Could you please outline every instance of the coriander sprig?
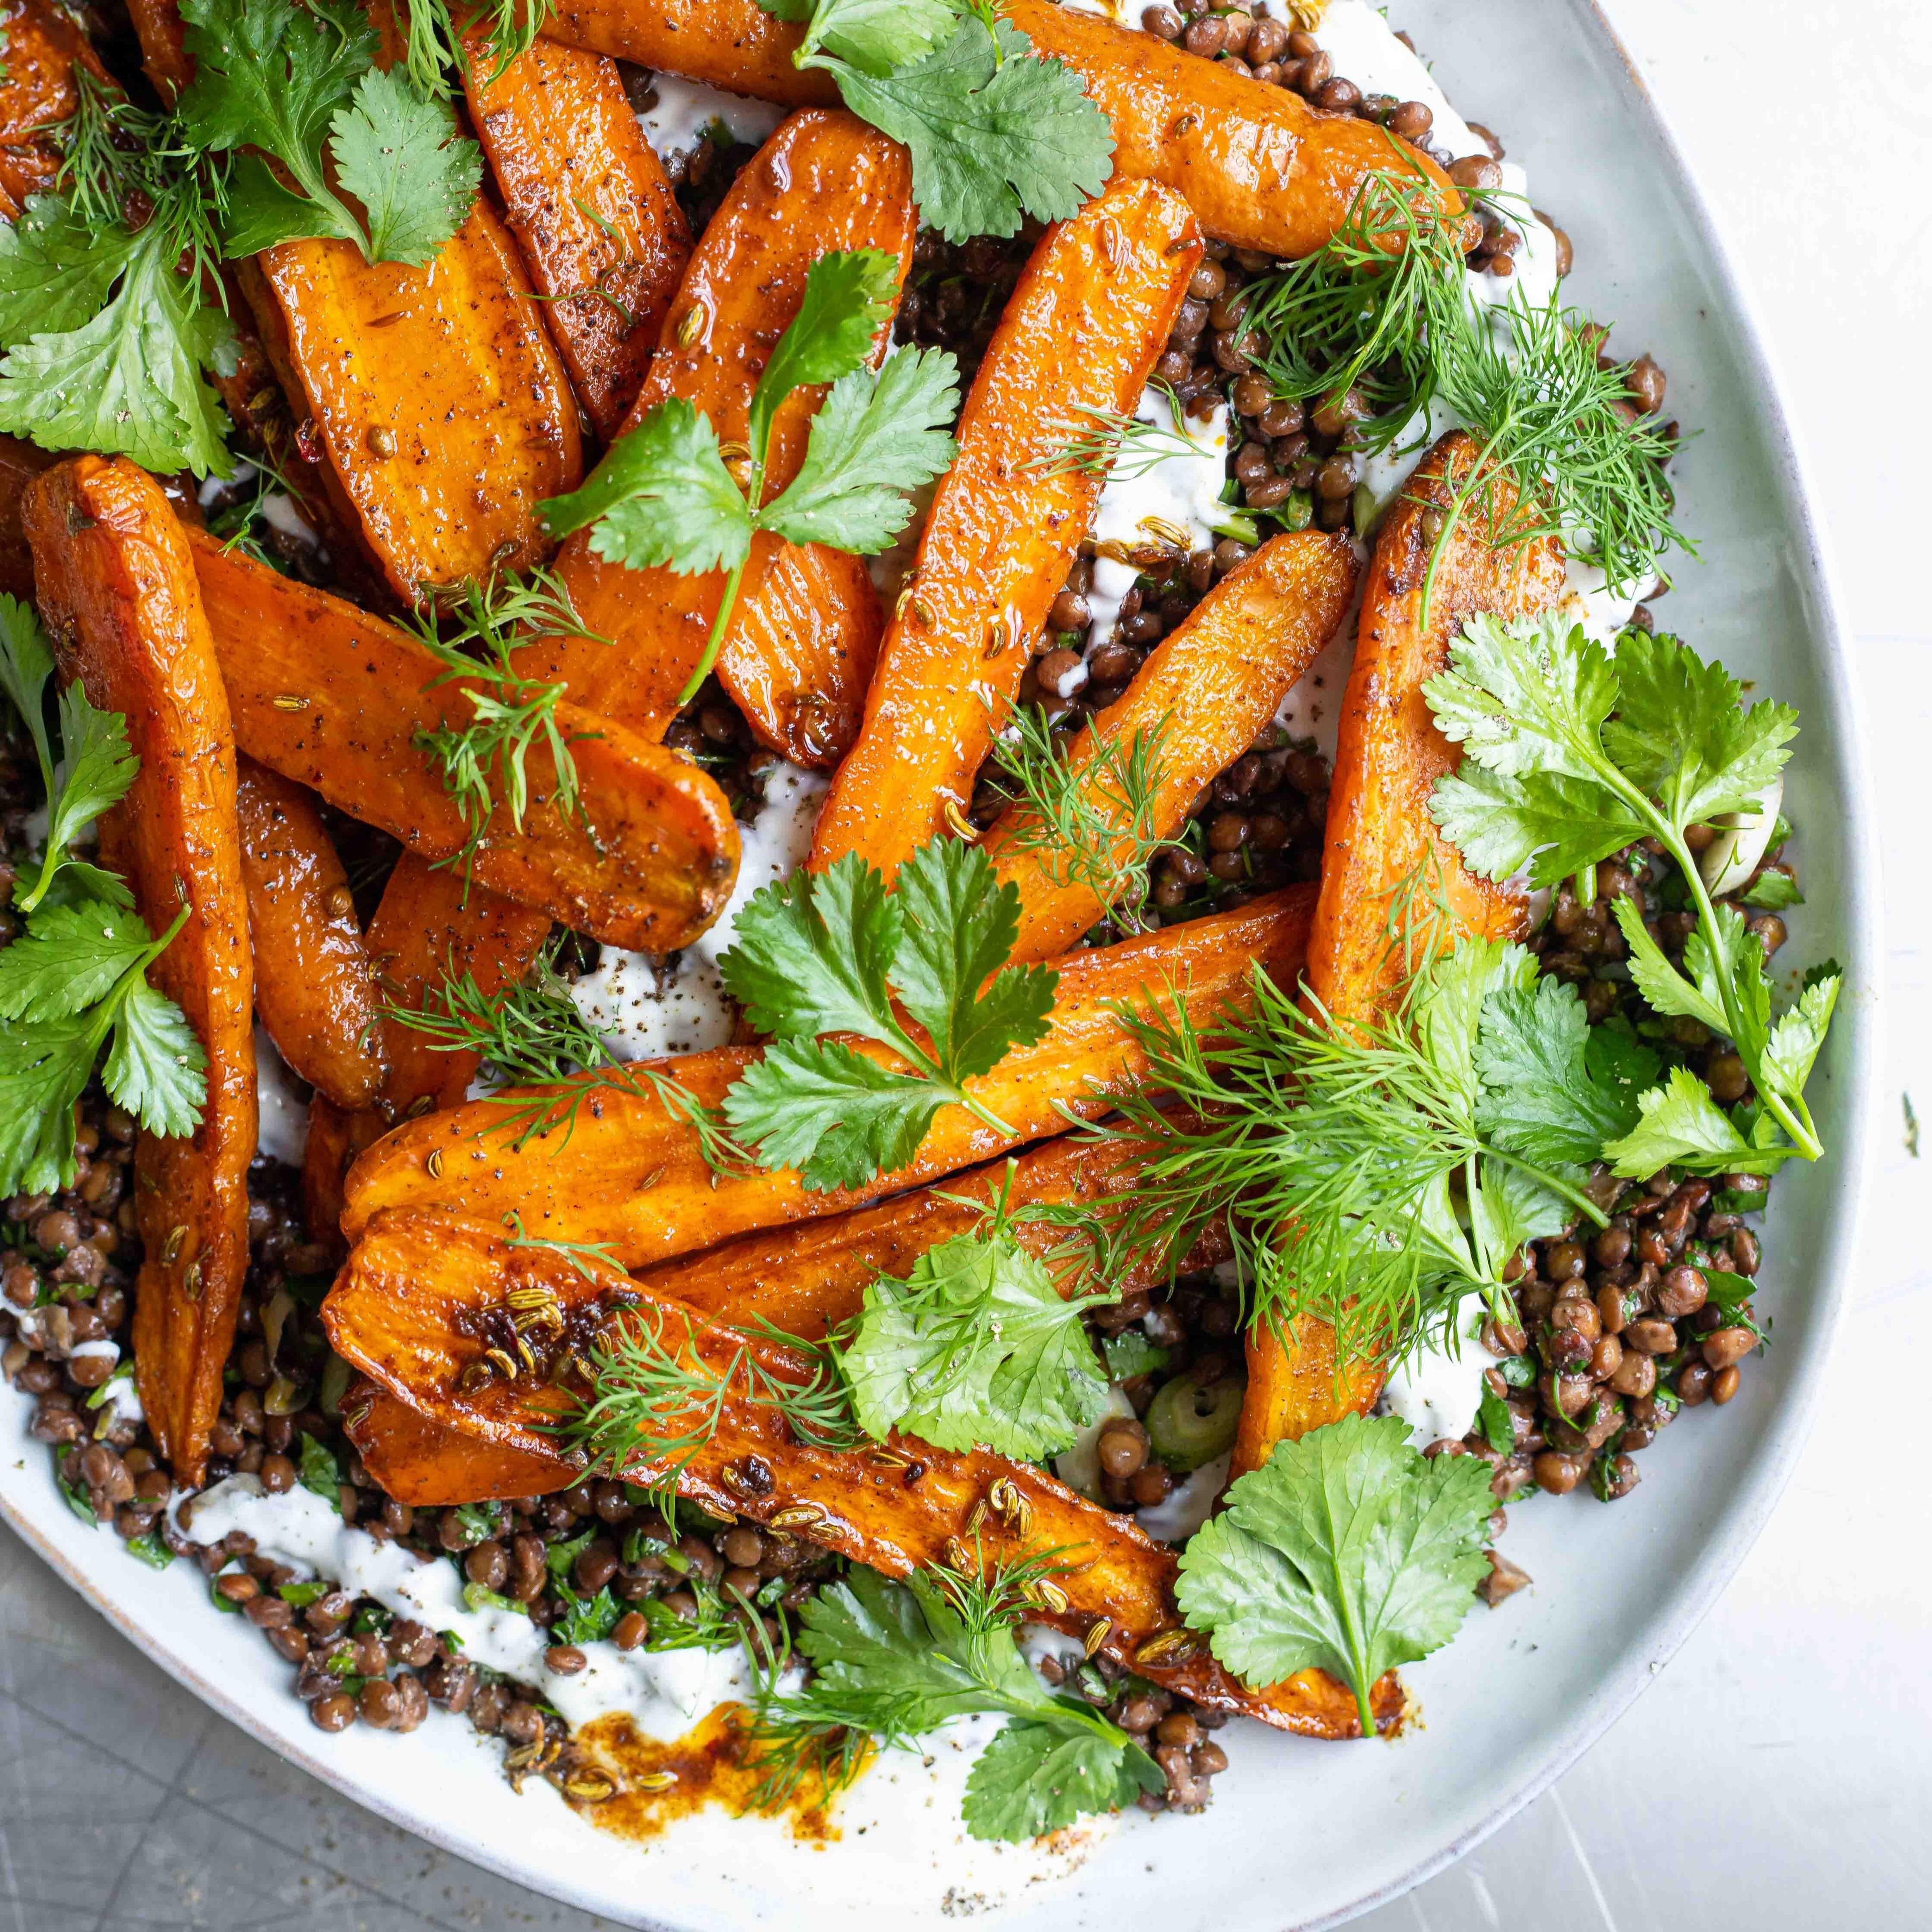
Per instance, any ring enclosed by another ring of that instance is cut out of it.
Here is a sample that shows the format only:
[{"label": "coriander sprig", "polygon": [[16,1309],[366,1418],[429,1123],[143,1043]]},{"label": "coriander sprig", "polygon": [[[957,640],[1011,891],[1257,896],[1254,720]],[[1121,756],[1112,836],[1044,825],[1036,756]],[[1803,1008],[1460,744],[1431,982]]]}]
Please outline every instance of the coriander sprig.
[{"label": "coriander sprig", "polygon": [[1097,730],[1090,759],[1077,767],[1070,758],[1067,743],[1040,707],[1015,706],[994,739],[998,778],[1012,790],[1016,800],[1001,826],[1010,828],[1010,850],[1036,856],[1056,886],[1084,885],[1112,915],[1130,928],[1146,896],[1148,868],[1171,842],[1160,835],[1156,812],[1172,713],[1124,736]]},{"label": "coriander sprig", "polygon": [[431,611],[421,610],[404,619],[421,643],[447,668],[425,690],[460,680],[475,716],[470,725],[418,732],[413,742],[434,764],[463,812],[469,836],[461,851],[443,863],[469,866],[494,818],[500,790],[516,830],[521,832],[530,798],[526,759],[533,745],[548,751],[554,773],[550,799],[560,814],[587,822],[572,746],[587,733],[566,738],[556,719],[556,706],[566,694],[566,685],[526,677],[516,668],[516,648],[528,635],[544,634],[610,643],[582,624],[566,586],[550,573],[538,569],[525,580],[508,575],[462,585],[452,622],[440,623]]},{"label": "coriander sprig", "polygon": [[[705,1162],[716,1172],[729,1172],[749,1159],[721,1126],[714,1112],[676,1080],[652,1067],[619,1060],[584,1018],[556,968],[558,942],[548,943],[523,980],[486,994],[472,971],[458,975],[448,967],[418,1009],[385,1006],[383,1020],[423,1035],[441,1051],[476,1053],[488,1070],[507,1087],[560,1086],[563,1090],[550,1094],[494,1093],[485,1097],[505,1110],[504,1126],[514,1132],[516,1149],[561,1126],[565,1130],[558,1147],[567,1146],[580,1107],[599,1087],[656,1100],[672,1118],[692,1130]],[[573,1078],[581,1070],[594,1078]]]},{"label": "coriander sprig", "polygon": [[874,1747],[906,1748],[952,1719],[976,1714],[1004,1714],[1008,1720],[969,1773],[962,1814],[969,1834],[980,1840],[1022,1842],[1164,1788],[1165,1779],[1142,1744],[1083,1700],[1048,1690],[1020,1652],[1015,1632],[1057,1562],[1052,1553],[980,1575],[931,1566],[896,1584],[863,1569],[824,1589],[800,1611],[797,1649],[813,1666],[812,1676],[793,1690],[782,1688],[782,1658],[770,1658],[758,1694],[752,1762],[763,1774],[759,1805],[775,1808],[808,1778],[830,1792],[850,1782]]},{"label": "coriander sprig", "polygon": [[1552,885],[1644,838],[1654,838],[1678,868],[1698,922],[1674,966],[1627,897],[1615,902],[1637,990],[1658,1013],[1690,1018],[1732,1040],[1756,1090],[1760,1110],[1726,1116],[1694,1076],[1681,1068],[1643,1098],[1641,1124],[1605,1149],[1622,1174],[1640,1177],[1673,1161],[1699,1172],[1768,1171],[1794,1154],[1814,1160],[1823,1150],[1802,1090],[1823,1042],[1840,982],[1835,968],[1808,982],[1796,1004],[1774,1021],[1762,948],[1734,906],[1714,904],[1685,835],[1690,825],[1756,806],[1782,771],[1798,722],[1790,708],[1766,701],[1743,707],[1738,682],[1676,639],[1630,630],[1613,657],[1559,616],[1508,624],[1478,616],[1451,645],[1450,666],[1424,688],[1438,728],[1466,752],[1461,770],[1438,781],[1430,809],[1474,871],[1500,880],[1527,865],[1532,884]]},{"label": "coriander sprig", "polygon": [[[939,839],[921,847],[902,869],[890,895],[882,874],[855,853],[816,875],[802,872],[758,891],[737,919],[735,943],[719,962],[725,986],[772,1044],[726,1094],[723,1111],[767,1168],[800,1168],[806,1187],[824,1191],[855,1185],[910,1162],[941,1106],[961,1105],[1004,1135],[1012,1132],[967,1090],[967,1082],[989,1072],[1014,1048],[1044,1037],[1058,975],[1043,967],[1006,965],[1018,932],[1018,890],[998,882],[982,850],[962,842]],[[905,1070],[882,1064],[833,1036],[842,1034],[886,1046],[908,1064]]]},{"label": "coriander sprig", "polygon": [[[949,428],[958,412],[957,364],[949,351],[904,350],[875,371],[866,365],[898,296],[898,262],[892,254],[870,250],[822,255],[808,271],[799,311],[772,350],[753,395],[738,480],[709,418],[681,398],[661,402],[614,444],[580,489],[541,506],[545,526],[555,536],[589,526],[593,554],[634,569],[665,567],[682,575],[723,570],[726,584],[701,656],[680,697],[688,703],[710,674],[732,614],[755,533],[764,530],[795,544],[820,543],[862,556],[887,548],[911,516],[908,494],[944,471],[957,451]],[[831,386],[810,429],[806,456],[795,478],[769,502],[764,500],[771,430],[778,410],[798,388]]]}]

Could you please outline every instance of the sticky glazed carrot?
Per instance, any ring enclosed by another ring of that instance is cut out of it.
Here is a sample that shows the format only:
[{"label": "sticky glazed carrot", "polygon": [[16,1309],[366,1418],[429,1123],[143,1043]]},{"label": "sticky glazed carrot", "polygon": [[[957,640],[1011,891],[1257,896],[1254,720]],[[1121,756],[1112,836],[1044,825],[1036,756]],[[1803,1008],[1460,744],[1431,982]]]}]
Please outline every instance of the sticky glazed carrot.
[{"label": "sticky glazed carrot", "polygon": [[[360,819],[392,832],[420,858],[458,862],[470,834],[460,808],[415,740],[419,732],[470,724],[475,716],[460,684],[434,684],[444,668],[409,634],[326,592],[300,584],[195,533],[191,549],[241,744],[248,754]],[[558,808],[550,753],[532,744],[526,760],[532,802],[520,832],[501,802],[469,865],[473,883],[543,910],[611,944],[662,952],[686,944],[710,923],[728,896],[738,860],[738,836],[728,804],[705,772],[635,734],[567,704],[556,707],[560,730],[572,746],[588,821]]]},{"label": "sticky glazed carrot", "polygon": [[206,1104],[193,1136],[172,1139],[142,1133],[136,1146],[134,1197],[145,1253],[137,1280],[133,1333],[137,1387],[152,1430],[178,1481],[193,1486],[202,1475],[248,1262],[247,1170],[257,1146],[252,969],[236,816],[236,748],[223,683],[183,529],[156,482],[130,462],[82,455],[46,471],[27,490],[24,512],[41,603],[64,681],[80,681],[96,706],[123,714],[140,768],[129,793],[100,820],[102,861],[126,877],[142,916],[158,938],[186,905],[186,922],[147,971],[151,985],[178,1004],[207,1054]]},{"label": "sticky glazed carrot", "polygon": [[962,812],[991,742],[992,718],[1012,701],[1047,613],[1092,522],[1102,479],[1053,459],[1086,410],[1132,414],[1164,345],[1202,249],[1195,218],[1180,197],[1153,184],[1118,181],[1070,219],[1047,230],[1016,286],[982,362],[958,426],[958,458],[938,485],[910,578],[883,641],[859,739],[838,772],[817,830],[812,863],[818,870],[855,851],[892,878],[914,850],[945,829],[948,810]]},{"label": "sticky glazed carrot", "polygon": [[[1186,1630],[1172,1599],[1178,1560],[1168,1547],[1067,1488],[1037,1467],[980,1450],[961,1454],[895,1435],[875,1449],[824,1450],[799,1441],[778,1411],[749,1400],[734,1363],[746,1351],[774,1381],[804,1383],[813,1367],[798,1352],[712,1322],[598,1262],[514,1242],[487,1220],[428,1210],[382,1214],[360,1238],[322,1308],[332,1346],[389,1393],[429,1419],[506,1449],[543,1454],[556,1441],[548,1429],[570,1411],[578,1358],[603,1333],[626,1328],[656,1336],[661,1347],[725,1380],[716,1426],[675,1475],[677,1492],[704,1508],[808,1532],[813,1540],[892,1577],[940,1562],[976,1532],[984,1561],[1004,1564],[1047,1550],[1061,1552],[1065,1607],[1040,1610],[1039,1619],[1085,1640],[1114,1660],[1209,1707],[1240,1712],[1283,1730],[1329,1738],[1358,1734],[1353,1697],[1325,1673],[1306,1670],[1263,1692],[1250,1689],[1215,1664],[1203,1640]],[[1372,1706],[1378,1723],[1399,1715],[1402,1695],[1391,1676],[1376,1684]],[[748,1497],[738,1466],[757,1456],[775,1478],[768,1490]],[[644,1481],[671,1473],[639,1453],[622,1466],[627,1479]],[[527,1350],[535,1371],[502,1379],[487,1351],[514,1363]],[[516,1310],[543,1309],[542,1322],[512,1316]]]},{"label": "sticky glazed carrot", "polygon": [[[1157,749],[1143,834],[1168,838],[1179,829],[1202,790],[1250,747],[1344,620],[1359,572],[1346,538],[1310,531],[1276,536],[1221,580],[1147,658],[1120,698],[1082,729],[1065,754],[1093,807],[1119,822],[1126,803],[1102,756],[1112,746],[1126,757],[1141,734]],[[984,843],[997,873],[1021,892],[1021,930],[1012,958],[1030,963],[1071,948],[1106,911],[1090,877],[1071,872],[1055,849],[1031,843],[1038,819],[1018,804],[1002,816]],[[1135,848],[1124,839],[1112,856],[1123,863]]]},{"label": "sticky glazed carrot", "polygon": [[311,794],[244,757],[238,762],[236,806],[242,880],[248,898],[257,1013],[283,1058],[296,1072],[338,1106],[352,1108],[369,1104],[379,1092],[385,1072],[374,976],[344,870]]},{"label": "sticky glazed carrot", "polygon": [[10,0],[0,8],[0,44],[4,44],[4,81],[0,83],[0,192],[10,205],[8,213],[18,213],[31,195],[54,191],[64,153],[58,124],[73,115],[80,97],[74,70],[79,65],[113,93],[119,93],[76,21],[46,0]]},{"label": "sticky glazed carrot", "polygon": [[665,315],[691,252],[690,230],[662,166],[646,142],[612,61],[542,38],[499,71],[486,34],[479,27],[464,37],[466,89],[472,116],[514,234],[542,302],[541,313],[594,427],[606,442],[616,434],[641,386]]},{"label": "sticky glazed carrot", "polygon": [[498,1444],[436,1423],[410,1407],[384,1388],[359,1378],[344,1396],[341,1410],[344,1431],[361,1456],[367,1474],[392,1498],[412,1508],[443,1507],[552,1493],[574,1485],[581,1474],[570,1462],[550,1450]]},{"label": "sticky glazed carrot", "polygon": [[[1448,645],[1471,616],[1486,612],[1512,619],[1550,608],[1562,593],[1565,566],[1554,538],[1501,548],[1491,543],[1486,516],[1466,509],[1435,572],[1424,616],[1424,584],[1436,542],[1431,529],[1477,455],[1472,441],[1459,431],[1443,438],[1416,471],[1382,524],[1369,568],[1354,659],[1340,713],[1320,892],[1306,971],[1309,995],[1340,1022],[1381,1015],[1418,962],[1388,936],[1398,895],[1419,880],[1448,914],[1434,936],[1445,947],[1460,936],[1520,937],[1526,920],[1522,893],[1473,876],[1434,824],[1427,806],[1436,778],[1456,766],[1461,754],[1437,730],[1422,686],[1446,664]],[[1248,1340],[1249,1378],[1234,1456],[1238,1474],[1264,1462],[1275,1443],[1372,1406],[1383,1380],[1374,1364],[1346,1364],[1336,1374],[1333,1331],[1312,1316],[1298,1322],[1287,1337],[1268,1330]],[[1496,514],[1507,516],[1514,497],[1498,484]]]},{"label": "sticky glazed carrot", "polygon": [[[911,1165],[850,1191],[813,1192],[792,1170],[710,1172],[692,1128],[654,1099],[584,1080],[525,1092],[565,1100],[588,1088],[568,1130],[561,1119],[517,1149],[501,1105],[484,1100],[406,1123],[364,1154],[350,1172],[343,1226],[352,1240],[374,1214],[387,1207],[440,1205],[488,1215],[519,1214],[532,1234],[604,1244],[624,1267],[641,1267],[754,1231],[832,1215],[985,1161],[1012,1147],[1063,1132],[1069,1110],[1090,1118],[1146,1077],[1148,1061],[1119,1016],[1123,1004],[1172,1014],[1182,1006],[1200,1024],[1223,1010],[1244,1011],[1256,964],[1280,986],[1294,985],[1302,968],[1314,889],[1298,886],[1228,912],[1064,959],[1048,1033],[1039,1045],[1016,1049],[970,1090],[1012,1134],[1003,1135],[964,1108],[942,1108]],[[737,1046],[652,1064],[700,1102],[715,1108],[759,1050]],[[857,1050],[884,1059],[884,1050],[861,1045]]]},{"label": "sticky glazed carrot", "polygon": [[[826,252],[877,248],[897,257],[902,279],[909,266],[916,224],[905,151],[846,113],[810,112],[789,118],[738,177],[690,260],[630,421],[672,397],[689,401],[708,417],[722,442],[743,443],[752,394],[776,342],[797,311],[810,266]],[[852,740],[876,648],[880,613],[862,566],[805,562],[776,538],[760,532],[743,577],[738,615],[722,641],[718,672],[764,742],[795,761],[822,766],[834,761]],[[565,680],[579,701],[660,739],[679,710],[679,694],[700,660],[724,587],[722,572],[681,576],[664,568],[638,572],[593,556],[587,530],[568,539],[556,567],[584,623],[616,644],[609,651],[575,639],[545,638],[522,654],[530,675]],[[766,476],[769,497],[797,472],[823,388],[795,392],[775,419]]]},{"label": "sticky glazed carrot", "polygon": [[29,484],[56,459],[27,441],[0,434],[0,591],[27,600],[34,595],[32,559],[22,519],[24,494]]},{"label": "sticky glazed carrot", "polygon": [[[1292,90],[1266,85],[1149,34],[1047,0],[1002,0],[1001,15],[1029,36],[1039,54],[1060,60],[1078,76],[1114,128],[1115,178],[1156,181],[1186,198],[1208,234],[1244,249],[1291,259],[1315,251],[1332,236],[1369,172],[1391,168],[1422,176],[1453,212],[1462,199],[1433,160],[1368,121],[1317,111]],[[778,20],[753,0],[584,0],[553,15],[544,31],[568,43],[790,106],[834,104],[838,98],[830,75],[793,66],[803,28]]]}]

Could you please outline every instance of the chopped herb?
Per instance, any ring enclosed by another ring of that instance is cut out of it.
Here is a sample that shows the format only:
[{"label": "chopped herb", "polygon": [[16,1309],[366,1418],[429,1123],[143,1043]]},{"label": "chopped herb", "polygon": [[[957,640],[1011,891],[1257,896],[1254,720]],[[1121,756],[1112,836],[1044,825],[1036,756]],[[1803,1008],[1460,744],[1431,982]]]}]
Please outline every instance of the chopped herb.
[{"label": "chopped herb", "polygon": [[342,1476],[334,1456],[326,1445],[312,1436],[304,1432],[300,1436],[297,1474],[302,1486],[320,1497],[340,1511]]},{"label": "chopped herb", "polygon": [[1144,1333],[1136,1328],[1104,1337],[1102,1345],[1109,1379],[1117,1383],[1153,1372],[1168,1365],[1171,1352],[1153,1343]]}]

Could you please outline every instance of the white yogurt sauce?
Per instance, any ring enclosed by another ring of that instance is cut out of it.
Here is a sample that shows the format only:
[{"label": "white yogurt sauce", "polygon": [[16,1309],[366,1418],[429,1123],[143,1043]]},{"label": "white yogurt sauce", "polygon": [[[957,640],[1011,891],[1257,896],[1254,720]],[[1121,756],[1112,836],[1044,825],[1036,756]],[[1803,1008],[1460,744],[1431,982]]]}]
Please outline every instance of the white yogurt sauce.
[{"label": "white yogurt sauce", "polygon": [[1205,1522],[1228,1482],[1232,1465],[1232,1451],[1212,1460],[1185,1477],[1161,1503],[1138,1509],[1136,1519],[1139,1527],[1154,1540],[1169,1544],[1183,1543]]},{"label": "white yogurt sauce", "polygon": [[309,1101],[300,1096],[297,1080],[265,1030],[258,1025],[254,1032],[258,1112],[257,1154],[300,1168],[303,1162],[308,1128]]},{"label": "white yogurt sauce", "polygon": [[254,1476],[234,1475],[198,1498],[183,1528],[194,1541],[209,1544],[237,1530],[254,1538],[258,1552],[377,1600],[396,1614],[460,1637],[463,1657],[536,1687],[573,1727],[612,1712],[627,1711],[644,1734],[668,1741],[681,1735],[718,1704],[748,1696],[753,1682],[742,1649],[623,1652],[609,1641],[578,1645],[588,1660],[583,1671],[566,1677],[549,1671],[544,1660],[549,1636],[523,1614],[488,1607],[471,1610],[464,1603],[462,1580],[454,1562],[424,1560],[394,1542],[380,1542],[363,1530],[345,1526],[328,1502],[303,1487],[270,1496]]},{"label": "white yogurt sauce", "polygon": [[1472,1427],[1482,1401],[1484,1373],[1495,1361],[1477,1336],[1483,1320],[1480,1312],[1472,1314],[1459,1348],[1453,1354],[1442,1337],[1434,1337],[1390,1376],[1382,1399],[1388,1411],[1407,1423],[1418,1442],[1424,1445],[1444,1438],[1459,1439]]},{"label": "white yogurt sauce", "polygon": [[651,82],[657,97],[656,105],[638,113],[638,118],[647,141],[662,160],[692,151],[714,123],[721,123],[734,141],[761,144],[777,126],[786,112],[781,106],[714,88],[701,82],[659,71]]},{"label": "white yogurt sauce", "polygon": [[[1218,401],[1207,418],[1186,418],[1186,433],[1196,445],[1193,452],[1166,454],[1137,474],[1111,476],[1100,495],[1092,532],[1094,541],[1136,546],[1180,536],[1190,552],[1212,545],[1216,530],[1234,512],[1222,500],[1228,452],[1229,417],[1226,403]],[[1094,616],[1088,643],[1090,651],[1112,638],[1120,605],[1140,574],[1132,564],[1096,556],[1088,601]],[[1138,420],[1172,433],[1176,425],[1167,395],[1151,386],[1144,391],[1134,414]]]},{"label": "white yogurt sauce", "polygon": [[736,885],[725,909],[712,926],[671,962],[607,946],[596,970],[581,979],[572,990],[578,1009],[614,1054],[626,1060],[706,1050],[730,1042],[736,1008],[725,990],[717,962],[732,943],[737,917],[756,890],[790,876],[806,860],[829,782],[823,776],[782,762],[767,776],[764,802],[749,826],[741,826],[742,859]]}]

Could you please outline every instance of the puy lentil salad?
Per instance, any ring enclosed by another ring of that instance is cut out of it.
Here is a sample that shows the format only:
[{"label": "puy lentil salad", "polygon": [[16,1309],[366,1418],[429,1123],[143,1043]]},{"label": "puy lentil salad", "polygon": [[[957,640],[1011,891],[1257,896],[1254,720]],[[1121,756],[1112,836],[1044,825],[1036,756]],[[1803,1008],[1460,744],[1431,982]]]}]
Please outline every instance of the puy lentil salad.
[{"label": "puy lentil salad", "polygon": [[[1510,1506],[1584,1487],[1604,1502],[1683,1407],[1724,1406],[1768,1338],[1753,1305],[1771,1180],[1823,1150],[1804,1103],[1838,984],[1835,964],[1774,994],[1768,970],[1803,899],[1778,812],[1790,715],[1661,633],[1678,436],[1650,356],[1562,305],[1569,238],[1528,202],[1502,142],[1466,122],[1362,0],[973,9],[729,6],[696,38],[628,0],[635,64],[528,33],[462,39],[440,6],[386,74],[355,27],[318,67],[301,0],[203,0],[170,44],[151,20],[90,20],[97,45],[26,0],[20,30],[58,44],[56,96],[5,152],[0,373],[32,566],[1,608],[9,740],[0,1358],[76,1514],[261,1630],[323,1732],[416,1730],[433,1705],[501,1738],[508,1773],[595,1814],[676,1782],[605,1748],[608,1718],[673,1734],[735,1703],[730,1802],[824,1800],[877,1750],[1002,1716],[966,1787],[974,1838],[1020,1840],[1136,1805],[1196,1811],[1226,1767],[1232,1715],[1324,1738],[1398,1729],[1402,1694],[1386,1670],[1530,1581],[1498,1546]],[[412,387],[401,313],[365,314],[376,263],[466,262],[502,298],[471,346],[521,358],[532,398],[513,460],[488,410]],[[118,426],[80,423],[63,386],[82,383],[7,319],[64,258],[93,260],[105,331],[160,307],[180,364],[129,383]],[[220,952],[289,947],[380,994],[368,1093],[310,1086],[338,1016],[274,1012]],[[1366,1518],[1437,1512],[1444,1536],[1391,1578],[1326,1575],[1298,1513],[1338,1469]],[[220,35],[284,45],[274,82],[337,104],[329,167],[236,115]],[[237,850],[237,756],[316,796],[315,826]],[[392,328],[388,369],[342,377],[290,325],[364,310],[360,328]],[[560,101],[609,176],[566,214]],[[1407,1606],[1333,1642],[1308,1634],[1339,1591]],[[1239,158],[1256,130],[1325,158],[1323,182]],[[273,250],[232,325],[216,262]],[[404,437],[438,474],[426,518],[392,466]],[[301,184],[255,208],[244,145]],[[251,667],[252,640],[301,628],[308,657]],[[423,180],[404,185],[370,151],[425,142]],[[354,933],[330,943],[302,910],[316,889]],[[628,410],[594,463],[589,424],[614,393]],[[1078,942],[1049,945],[1045,908],[1082,910]]]}]

